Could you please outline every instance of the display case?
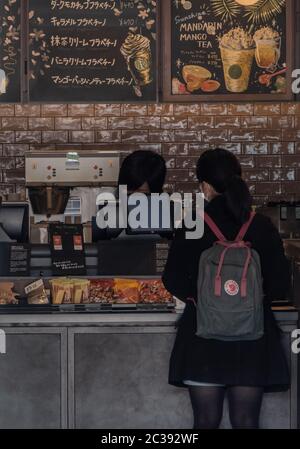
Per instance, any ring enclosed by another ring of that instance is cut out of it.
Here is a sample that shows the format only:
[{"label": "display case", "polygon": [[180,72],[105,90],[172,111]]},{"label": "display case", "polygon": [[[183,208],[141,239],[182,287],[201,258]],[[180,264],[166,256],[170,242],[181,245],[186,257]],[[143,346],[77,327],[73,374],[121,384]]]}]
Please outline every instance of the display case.
[{"label": "display case", "polygon": [[[103,251],[103,244],[91,244],[85,245],[85,255],[86,275],[80,276],[54,276],[51,250],[49,245],[30,245],[30,268],[27,276],[0,276],[0,313],[46,313],[75,312],[79,313],[128,311],[135,312],[149,312],[158,311],[163,312],[174,311],[177,302],[174,297],[166,291],[161,280],[161,275],[169,247],[169,241],[145,241],[148,249],[148,263],[141,271],[142,259],[135,269],[122,258],[127,258],[121,250],[119,260],[114,263],[115,257],[113,250],[110,257],[107,250],[115,242],[108,242]],[[1,300],[1,292],[9,285],[12,293]],[[139,240],[137,247],[140,251],[146,248],[144,243]],[[135,239],[129,241],[125,246],[133,248]],[[120,239],[121,249],[125,249],[123,243]],[[103,256],[106,260],[102,266]]]}]

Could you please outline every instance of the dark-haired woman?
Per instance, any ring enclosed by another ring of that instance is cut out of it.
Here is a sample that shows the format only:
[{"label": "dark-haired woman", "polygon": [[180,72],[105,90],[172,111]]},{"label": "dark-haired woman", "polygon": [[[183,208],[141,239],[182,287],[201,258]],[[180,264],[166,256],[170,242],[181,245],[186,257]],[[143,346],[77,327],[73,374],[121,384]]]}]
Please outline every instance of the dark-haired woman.
[{"label": "dark-haired woman", "polygon": [[162,156],[152,151],[139,150],[132,153],[125,158],[120,168],[118,184],[123,186],[126,185],[129,193],[135,192],[150,193],[162,193],[166,175],[166,163]]},{"label": "dark-haired woman", "polygon": [[[169,384],[188,388],[194,413],[194,428],[201,429],[218,428],[222,419],[224,395],[227,391],[231,424],[233,428],[258,428],[261,405],[264,391],[287,390],[289,385],[289,373],[280,340],[280,333],[270,306],[272,300],[285,297],[289,287],[289,269],[279,234],[269,219],[257,213],[244,239],[260,254],[264,287],[265,328],[263,337],[254,341],[225,341],[202,338],[196,335],[196,308],[190,297],[197,301],[197,273],[201,253],[212,246],[216,238],[210,229],[205,225],[203,238],[196,240],[185,240],[185,229],[178,230],[171,248],[163,278],[164,285],[172,294],[186,303],[183,314],[178,324],[178,330],[170,361]],[[241,167],[236,157],[226,150],[216,149],[204,153],[198,161],[197,174],[201,189],[207,201],[206,212],[214,221],[228,240],[234,240],[244,222],[248,221],[251,211],[251,198],[248,187],[243,180]]]},{"label": "dark-haired woman", "polygon": [[[164,158],[158,154],[152,151],[138,150],[126,156],[121,165],[118,181],[118,186],[121,187],[126,186],[128,194],[139,193],[149,194],[154,193],[162,193],[166,175],[166,164]],[[93,241],[112,239],[125,236],[126,234],[125,229],[120,225],[118,220],[119,212],[119,206],[117,206],[117,210],[113,209],[110,214],[116,213],[115,221],[118,223],[116,228],[112,229],[111,228],[99,229],[95,224],[93,227]],[[165,237],[173,238],[173,233],[169,235],[165,235]],[[117,197],[119,192],[115,194]],[[97,213],[100,214],[101,210]],[[96,219],[94,218],[94,224]]]}]

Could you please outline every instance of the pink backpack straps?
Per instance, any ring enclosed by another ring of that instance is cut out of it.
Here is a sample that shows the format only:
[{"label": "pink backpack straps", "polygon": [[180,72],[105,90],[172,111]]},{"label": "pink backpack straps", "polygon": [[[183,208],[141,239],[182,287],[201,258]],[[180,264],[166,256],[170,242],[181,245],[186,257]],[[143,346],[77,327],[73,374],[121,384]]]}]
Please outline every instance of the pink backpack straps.
[{"label": "pink backpack straps", "polygon": [[202,215],[206,224],[207,224],[219,241],[227,241],[223,234],[215,223],[211,218],[209,215],[204,212],[204,215]]},{"label": "pink backpack straps", "polygon": [[250,215],[250,216],[249,220],[245,223],[244,223],[239,232],[235,240],[236,242],[241,241],[243,240],[253,220],[256,214],[253,210]]}]

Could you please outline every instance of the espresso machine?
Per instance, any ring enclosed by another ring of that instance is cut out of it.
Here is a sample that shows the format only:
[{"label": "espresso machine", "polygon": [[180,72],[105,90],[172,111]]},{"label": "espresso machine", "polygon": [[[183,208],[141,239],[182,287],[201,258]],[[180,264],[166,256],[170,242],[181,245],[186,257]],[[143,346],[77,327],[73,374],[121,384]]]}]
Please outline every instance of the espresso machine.
[{"label": "espresso machine", "polygon": [[286,255],[290,263],[290,268],[292,280],[291,290],[288,294],[288,301],[298,307],[300,306],[300,201],[282,201],[280,202],[269,202],[266,206],[258,208],[257,211],[269,217],[278,230],[283,240]]},{"label": "espresso machine", "polygon": [[270,202],[265,206],[259,208],[258,211],[270,218],[278,230],[280,234],[283,239],[300,239],[300,201],[282,201],[280,202]]},{"label": "espresso machine", "polygon": [[96,197],[103,190],[114,190],[117,184],[120,165],[120,153],[111,151],[57,151],[53,152],[30,152],[25,155],[25,173],[27,197],[30,204],[30,243],[48,243],[47,227],[50,222],[79,223],[84,224],[84,233],[85,241],[89,242],[91,217],[96,213]]}]

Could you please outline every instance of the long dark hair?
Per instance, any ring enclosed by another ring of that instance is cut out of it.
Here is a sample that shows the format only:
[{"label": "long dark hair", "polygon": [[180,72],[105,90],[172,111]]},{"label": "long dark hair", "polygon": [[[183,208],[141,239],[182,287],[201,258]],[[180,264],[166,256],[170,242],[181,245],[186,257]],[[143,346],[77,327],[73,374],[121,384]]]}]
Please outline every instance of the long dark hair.
[{"label": "long dark hair", "polygon": [[217,149],[205,151],[198,160],[197,169],[197,177],[200,183],[205,181],[215,189],[217,193],[221,194],[225,197],[228,208],[237,223],[245,223],[249,218],[251,210],[252,200],[248,186],[242,178],[242,170],[239,162],[235,155],[228,151],[223,149],[217,148]]},{"label": "long dark hair", "polygon": [[146,182],[147,182],[151,193],[161,193],[162,191],[166,175],[166,163],[162,156],[154,152],[150,151],[139,150],[132,153],[124,159],[120,169],[118,184],[127,186],[128,190],[135,191]]}]

